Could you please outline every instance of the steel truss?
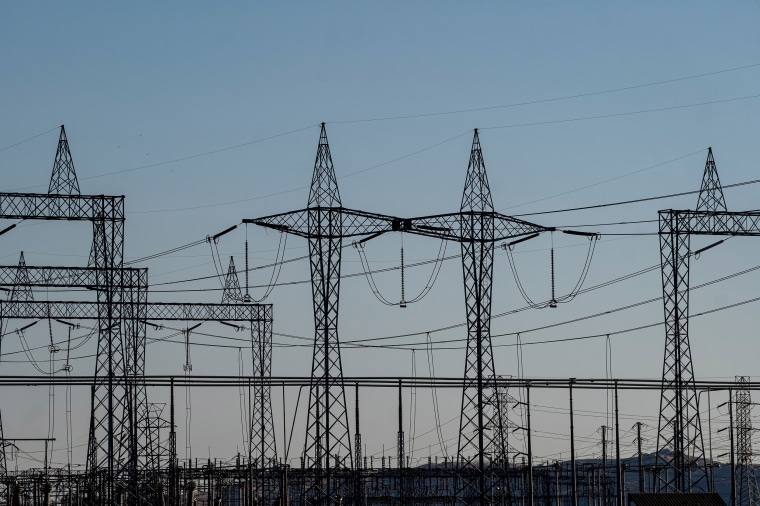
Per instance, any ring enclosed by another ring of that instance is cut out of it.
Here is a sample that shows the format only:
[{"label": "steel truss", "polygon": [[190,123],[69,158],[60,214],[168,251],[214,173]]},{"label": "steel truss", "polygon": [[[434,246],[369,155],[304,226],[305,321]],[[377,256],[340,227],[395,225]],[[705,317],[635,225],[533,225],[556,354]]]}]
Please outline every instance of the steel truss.
[{"label": "steel truss", "polygon": [[324,125],[322,126],[309,199],[309,206],[305,209],[245,221],[309,239],[315,324],[315,341],[306,442],[304,452],[307,469],[317,469],[315,486],[304,492],[317,501],[342,495],[346,484],[332,485],[331,467],[342,468],[352,457],[337,327],[342,238],[368,236],[366,240],[391,231],[406,232],[460,242],[462,250],[465,297],[468,320],[468,339],[458,453],[460,466],[477,469],[476,473],[464,472],[460,495],[465,503],[489,501],[493,487],[488,478],[491,463],[499,460],[502,425],[494,382],[495,375],[490,338],[490,324],[494,245],[496,241],[527,236],[552,229],[500,214],[494,211],[477,130],[474,136],[460,212],[406,219],[342,208]]},{"label": "steel truss", "polygon": [[350,494],[351,482],[342,477],[345,469],[352,469],[354,465],[349,427],[338,332],[339,297],[342,242],[344,238],[378,234],[401,228],[400,220],[393,217],[342,208],[338,186],[324,124],[322,124],[314,167],[307,208],[300,210],[244,221],[306,238],[309,242],[309,249],[315,333],[305,444],[303,454],[306,469],[313,470],[314,481],[307,484],[302,492],[309,500],[319,504]]},{"label": "steel truss", "polygon": [[[253,390],[250,409],[250,424],[248,438],[248,463],[260,470],[256,475],[256,482],[252,490],[256,491],[257,499],[265,504],[273,502],[276,494],[281,488],[276,480],[272,480],[272,473],[262,471],[276,465],[277,461],[276,439],[271,404],[271,388],[267,381],[271,376],[272,354],[272,331],[270,322],[268,328],[266,322],[260,323],[258,327],[251,326],[251,347],[253,370],[250,386]],[[246,300],[243,295],[233,257],[231,257],[224,283],[221,303],[242,302]]]},{"label": "steel truss", "polygon": [[658,486],[660,491],[692,492],[709,489],[704,447],[688,332],[689,298],[689,261],[692,254],[690,242],[691,235],[760,236],[760,211],[728,212],[711,148],[708,152],[697,210],[664,210],[659,212],[659,230],[666,339],[663,367],[657,449],[670,448],[674,455],[669,461],[662,453],[658,453],[658,465],[661,469]]},{"label": "steel truss", "polygon": [[114,384],[113,378],[128,375],[125,353],[125,337],[122,323],[121,304],[124,291],[122,274],[124,237],[124,196],[80,195],[65,130],[62,126],[49,189],[61,193],[38,194],[30,193],[0,193],[0,219],[90,221],[93,227],[93,239],[89,265],[95,268],[95,289],[97,293],[98,325],[99,329],[95,387],[92,401],[93,411],[90,443],[98,446],[87,450],[95,464],[106,472],[106,503],[110,504],[114,499],[114,478],[121,470],[117,468],[119,462],[126,460],[124,452],[130,445],[124,438],[130,438],[130,434],[123,434],[122,427],[130,427],[129,413],[133,399],[130,394]]},{"label": "steel truss", "polygon": [[466,504],[488,504],[496,499],[496,494],[504,494],[504,487],[499,487],[494,479],[498,466],[507,464],[503,458],[506,409],[500,409],[498,392],[494,381],[496,377],[490,333],[494,246],[495,242],[540,233],[551,229],[497,213],[494,209],[477,128],[474,134],[460,210],[455,213],[409,219],[407,232],[455,241],[461,244],[463,274],[468,333],[457,458],[462,471],[460,485],[457,490],[457,499]]}]

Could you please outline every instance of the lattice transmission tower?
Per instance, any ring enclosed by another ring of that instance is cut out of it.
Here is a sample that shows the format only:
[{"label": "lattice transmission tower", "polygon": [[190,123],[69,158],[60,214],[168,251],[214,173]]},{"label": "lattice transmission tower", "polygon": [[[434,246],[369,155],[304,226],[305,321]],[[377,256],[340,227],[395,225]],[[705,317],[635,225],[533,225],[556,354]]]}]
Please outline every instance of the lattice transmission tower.
[{"label": "lattice transmission tower", "polygon": [[477,128],[474,134],[459,212],[410,219],[407,232],[459,242],[461,246],[465,302],[467,321],[467,343],[458,445],[458,458],[462,481],[457,494],[458,500],[467,504],[486,504],[497,499],[495,493],[498,486],[488,468],[504,456],[504,412],[500,408],[490,333],[494,248],[496,241],[531,237],[552,229],[500,214],[494,211],[490,189]]},{"label": "lattice transmission tower", "polygon": [[[695,252],[691,251],[691,235],[760,236],[760,211],[728,212],[711,147],[708,153],[696,210],[659,210],[659,230],[665,326],[666,333],[658,432],[658,457],[657,466],[659,470],[658,490],[683,492],[706,491],[710,487],[707,472],[702,432],[689,339],[688,321],[689,311],[689,263],[691,255],[719,244],[723,240]],[[672,450],[672,458],[665,458],[664,449]]]},{"label": "lattice transmission tower", "polygon": [[307,208],[290,212],[242,221],[308,238],[315,331],[305,443],[303,452],[304,466],[314,480],[306,485],[303,493],[305,500],[317,502],[335,501],[351,492],[351,471],[354,467],[338,331],[341,257],[344,238],[377,235],[402,228],[400,221],[392,217],[349,209],[342,206],[336,177],[324,122],[321,126]]}]

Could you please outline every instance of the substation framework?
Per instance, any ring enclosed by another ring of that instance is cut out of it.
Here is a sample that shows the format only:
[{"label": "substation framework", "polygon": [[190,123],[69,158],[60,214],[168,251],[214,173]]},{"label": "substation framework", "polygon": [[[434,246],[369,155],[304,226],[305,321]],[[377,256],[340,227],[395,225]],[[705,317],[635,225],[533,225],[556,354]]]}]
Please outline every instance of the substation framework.
[{"label": "substation framework", "polygon": [[[243,221],[308,239],[315,332],[305,439],[300,470],[277,463],[269,390],[277,381],[271,378],[272,306],[245,303],[232,262],[226,278],[222,304],[147,303],[147,270],[124,268],[124,197],[80,195],[65,133],[62,127],[49,194],[0,193],[0,218],[91,221],[93,225],[93,241],[88,268],[10,266],[0,267],[0,283],[14,287],[8,300],[0,304],[0,318],[31,318],[90,319],[98,322],[99,335],[96,374],[91,378],[92,412],[86,474],[81,478],[91,504],[137,504],[164,497],[160,486],[141,491],[140,473],[149,466],[153,437],[145,388],[145,338],[147,322],[160,320],[246,322],[251,324],[256,401],[251,426],[248,464],[237,465],[233,474],[210,463],[202,470],[178,467],[173,436],[167,480],[171,505],[179,498],[179,474],[187,480],[186,495],[195,480],[217,473],[219,498],[226,479],[236,480],[240,504],[284,502],[296,504],[379,504],[397,501],[425,504],[512,504],[518,496],[523,504],[549,497],[550,485],[537,485],[538,470],[530,457],[522,469],[507,462],[506,455],[507,410],[501,391],[508,383],[498,377],[493,361],[490,331],[494,244],[498,241],[520,242],[554,229],[496,213],[493,205],[477,129],[475,133],[459,212],[405,219],[342,207],[324,123],[321,129],[308,203],[305,209]],[[403,429],[400,423],[396,467],[377,470],[361,455],[361,436],[358,430],[352,451],[345,385],[364,381],[344,379],[338,334],[342,240],[356,239],[363,243],[388,232],[404,232],[460,243],[468,330],[464,375],[457,386],[462,389],[462,411],[456,460],[416,471],[405,466]],[[657,448],[672,448],[672,460],[658,453],[659,461],[652,468],[651,489],[658,491],[688,492],[710,490],[695,381],[688,337],[690,235],[760,236],[760,212],[728,212],[710,149],[696,210],[659,211],[662,280],[666,335]],[[24,289],[33,286],[87,287],[97,292],[97,302],[28,300]],[[613,479],[593,468],[585,480],[604,492],[605,502],[623,503],[620,458]],[[574,506],[578,505],[582,486],[573,450],[568,490]],[[520,386],[528,392],[541,382],[528,381]],[[438,494],[429,492],[432,478],[440,485]],[[561,471],[556,469],[554,491],[559,489]],[[375,488],[362,486],[371,475]],[[198,379],[187,377],[177,383],[190,384]],[[569,389],[582,387],[576,380],[569,382]],[[742,389],[757,388],[745,380]],[[700,388],[727,389],[723,384]],[[546,465],[545,482],[552,476]],[[615,381],[614,392],[624,384]]]},{"label": "substation framework", "polygon": [[[208,321],[249,323],[251,332],[253,357],[272,357],[256,350],[271,347],[272,305],[238,303],[216,304],[194,303],[156,303],[147,301],[148,270],[124,267],[124,196],[81,195],[65,130],[62,125],[48,194],[18,193],[0,193],[0,219],[26,220],[89,221],[93,227],[93,239],[87,267],[31,267],[26,265],[22,252],[19,266],[0,266],[0,282],[13,287],[8,300],[0,302],[0,322],[11,319],[93,320],[97,322],[98,340],[95,372],[91,386],[91,411],[87,458],[87,470],[83,491],[87,504],[151,504],[155,496],[156,481],[139,480],[147,472],[159,472],[147,467],[155,464],[155,439],[146,428],[151,426],[145,387],[142,379],[145,375],[146,324],[150,321],[204,322]],[[97,302],[75,301],[33,301],[31,295],[31,287],[87,288],[96,291]],[[170,468],[176,466],[176,436],[171,421]],[[3,477],[6,470],[4,444],[0,445]],[[260,389],[264,378],[251,377]],[[260,431],[252,427],[250,436],[260,435]],[[270,366],[260,364],[257,370],[268,370]]]}]

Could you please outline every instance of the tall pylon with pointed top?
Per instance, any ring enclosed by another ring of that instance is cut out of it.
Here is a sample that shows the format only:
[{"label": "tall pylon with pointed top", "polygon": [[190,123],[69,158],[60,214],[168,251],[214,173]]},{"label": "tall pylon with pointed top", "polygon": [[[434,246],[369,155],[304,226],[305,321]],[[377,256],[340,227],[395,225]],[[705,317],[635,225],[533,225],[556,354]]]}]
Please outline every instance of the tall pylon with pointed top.
[{"label": "tall pylon with pointed top", "polygon": [[501,425],[499,416],[490,330],[494,245],[494,227],[493,204],[477,128],[474,133],[460,210],[467,215],[463,226],[466,230],[462,235],[469,239],[461,242],[461,247],[467,320],[467,345],[458,446],[458,458],[462,465],[480,471],[473,475],[464,475],[464,486],[458,495],[467,503],[480,496],[491,497],[485,469],[499,454],[490,454],[499,447],[498,432]]},{"label": "tall pylon with pointed top", "polygon": [[49,194],[80,194],[80,190],[74,167],[73,159],[69,147],[64,125],[61,124],[58,145],[48,191]]},{"label": "tall pylon with pointed top", "polygon": [[244,219],[243,223],[252,223],[308,239],[315,332],[303,462],[311,477],[303,487],[302,500],[309,504],[335,504],[354,489],[349,471],[354,467],[349,428],[338,328],[340,274],[342,242],[344,238],[365,236],[371,238],[387,232],[404,230],[406,222],[395,217],[349,209],[342,206],[325,128],[322,123],[307,208],[254,219]]},{"label": "tall pylon with pointed top", "polygon": [[662,468],[658,486],[661,492],[676,491],[681,492],[704,491],[709,489],[705,459],[704,446],[688,329],[689,307],[689,275],[691,250],[690,237],[692,232],[723,233],[726,220],[714,214],[727,212],[725,201],[711,147],[709,147],[696,212],[660,211],[659,230],[666,339],[663,369],[657,449],[670,449],[673,453],[672,459],[666,459],[662,453],[658,453],[658,465]]},{"label": "tall pylon with pointed top", "polygon": [[338,337],[338,315],[342,238],[330,233],[336,226],[341,227],[335,220],[340,218],[330,209],[342,206],[325,127],[323,122],[321,128],[308,203],[310,224],[309,253],[310,257],[315,333],[311,376],[312,382],[307,419],[307,430],[304,454],[309,466],[318,472],[325,471],[326,489],[317,478],[315,497],[329,497],[335,494],[334,489],[329,484],[333,458],[347,459],[351,468],[352,455],[340,349]]}]

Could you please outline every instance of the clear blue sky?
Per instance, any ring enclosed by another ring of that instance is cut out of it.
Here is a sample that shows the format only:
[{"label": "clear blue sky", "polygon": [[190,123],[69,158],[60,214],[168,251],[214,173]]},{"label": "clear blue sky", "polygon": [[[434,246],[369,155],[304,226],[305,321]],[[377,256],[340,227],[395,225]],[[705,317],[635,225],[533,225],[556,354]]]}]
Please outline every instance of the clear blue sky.
[{"label": "clear blue sky", "polygon": [[[0,10],[0,183],[5,191],[46,191],[56,143],[55,130],[8,149],[12,145],[65,123],[83,193],[125,194],[128,204],[126,256],[133,259],[197,240],[249,218],[305,207],[320,122],[327,127],[344,206],[405,216],[458,211],[473,127],[479,129],[496,209],[515,214],[623,200],[698,189],[708,145],[712,146],[724,185],[758,178],[760,103],[760,91],[760,1],[611,4],[604,2],[530,2],[232,3],[211,6],[198,2],[108,4],[96,3],[8,3]],[[460,265],[450,260],[429,297],[404,311],[379,305],[361,276],[347,279],[342,286],[341,340],[426,331],[465,320]],[[755,339],[756,309],[749,305],[693,320],[690,331],[697,377],[758,376]],[[14,264],[21,249],[33,265],[85,265],[91,239],[87,226],[25,223],[0,240],[1,263]],[[660,276],[655,271],[582,297],[554,311],[527,311],[493,320],[493,334],[516,332],[624,306],[660,295]],[[194,454],[233,455],[239,443],[237,393],[194,392]],[[605,376],[605,339],[524,347],[526,376]],[[600,241],[586,285],[600,283],[659,263],[657,237],[608,235]],[[663,332],[661,327],[611,338],[614,376],[657,378],[662,372]],[[523,342],[611,332],[662,319],[662,305],[656,302],[601,318],[522,335]],[[657,209],[695,207],[695,196],[606,210],[530,218],[543,225],[571,226],[656,219]],[[313,331],[308,284],[277,287],[268,302],[275,303],[276,332],[309,337]],[[693,264],[693,285],[757,265],[753,240],[735,238]],[[146,263],[153,284],[215,274],[207,244]],[[412,352],[345,349],[343,360],[346,375],[412,375]],[[394,392],[367,393],[365,437],[370,455],[395,445]],[[19,402],[17,411],[3,410],[6,431],[33,437],[47,431],[47,392],[37,389],[22,400],[16,392],[2,392],[2,398]],[[528,291],[535,299],[548,296],[548,236],[520,246],[516,258]],[[756,297],[757,272],[693,293],[693,313]],[[582,240],[557,235],[558,291],[570,289],[586,253]],[[219,282],[212,281],[156,286],[150,300],[220,300]],[[496,255],[494,314],[524,306],[504,255]],[[197,375],[237,372],[238,350],[196,347],[193,366]],[[183,347],[162,343],[149,345],[148,373],[182,375]],[[308,375],[311,349],[276,347],[273,370],[276,375]],[[273,261],[280,235],[249,228],[252,267]],[[22,352],[15,333],[4,338],[2,374],[35,374]],[[366,246],[374,268],[398,265],[400,238],[386,236]],[[517,375],[515,336],[494,337],[497,370],[503,375]],[[460,350],[436,351],[436,373],[445,376],[461,376],[465,356]],[[218,244],[225,268],[230,254],[242,270],[245,229],[240,227]],[[604,420],[604,399],[589,395],[581,409],[603,413],[583,419],[580,432],[591,437]],[[404,238],[407,260],[430,259],[439,251],[436,241]],[[756,186],[726,191],[729,210],[756,209]],[[657,397],[625,397],[622,410],[646,418],[657,414]],[[551,459],[569,446],[562,435],[537,441],[537,453]],[[417,434],[430,430],[429,391],[418,393]],[[656,223],[586,228],[615,234],[656,232]],[[298,262],[284,266],[279,282],[308,280],[308,264]],[[567,434],[563,417],[545,413],[535,421],[540,430]],[[399,297],[398,271],[377,278],[388,298]],[[75,392],[75,404],[83,407],[75,444],[86,442],[85,390]],[[535,401],[559,412],[567,407],[563,394],[546,393]],[[422,289],[430,270],[408,271],[407,291]],[[305,242],[294,237],[287,242],[286,259],[306,254]],[[444,419],[457,417],[459,396],[445,393]],[[344,273],[361,272],[355,251],[345,250]],[[298,454],[303,425],[301,405],[290,457]],[[435,342],[463,337],[462,328],[430,335]],[[416,441],[417,457],[427,457],[432,434]],[[63,393],[56,398],[56,431],[63,430]],[[91,373],[93,358],[77,359],[75,374]],[[429,374],[424,351],[414,355],[418,375]],[[30,342],[42,347],[50,337],[42,329],[28,335]],[[254,272],[251,284],[267,284],[269,270]],[[241,337],[208,324],[207,333]],[[221,422],[230,427],[223,437],[210,429]],[[94,354],[93,340],[73,355]],[[287,413],[291,417],[296,393],[288,392]],[[456,421],[444,427],[447,438],[456,436]],[[228,342],[214,337],[198,336],[200,343]],[[395,341],[419,344],[425,334]],[[166,392],[153,392],[155,402],[167,402]],[[79,296],[39,292],[37,298]],[[278,335],[276,344],[303,344]],[[44,362],[48,354],[41,348],[34,356]],[[66,330],[52,327],[57,340]]]}]

